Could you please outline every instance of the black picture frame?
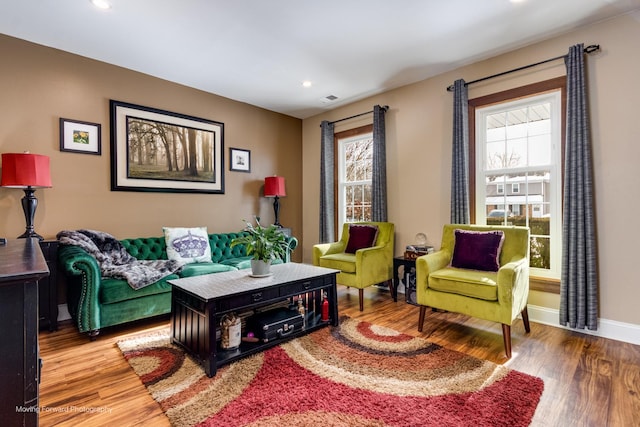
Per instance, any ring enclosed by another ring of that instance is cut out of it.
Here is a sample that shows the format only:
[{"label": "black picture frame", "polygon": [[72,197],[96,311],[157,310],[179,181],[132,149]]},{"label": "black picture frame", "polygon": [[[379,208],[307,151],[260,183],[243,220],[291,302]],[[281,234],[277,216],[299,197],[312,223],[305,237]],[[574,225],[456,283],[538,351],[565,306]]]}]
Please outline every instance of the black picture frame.
[{"label": "black picture frame", "polygon": [[60,136],[60,151],[85,154],[101,155],[101,124],[64,118],[59,118]]},{"label": "black picture frame", "polygon": [[110,100],[111,152],[111,191],[144,191],[182,193],[203,193],[224,194],[224,124],[220,122],[114,100]]},{"label": "black picture frame", "polygon": [[251,173],[251,163],[250,150],[235,148],[229,148],[229,167],[230,171],[242,172]]}]

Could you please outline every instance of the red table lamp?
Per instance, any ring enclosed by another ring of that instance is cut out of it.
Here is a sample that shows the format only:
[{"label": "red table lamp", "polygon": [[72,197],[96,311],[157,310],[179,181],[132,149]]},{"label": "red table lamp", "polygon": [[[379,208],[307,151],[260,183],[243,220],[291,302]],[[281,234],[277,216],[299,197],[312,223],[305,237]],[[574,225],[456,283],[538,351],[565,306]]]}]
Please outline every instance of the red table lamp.
[{"label": "red table lamp", "polygon": [[286,196],[285,183],[284,177],[277,176],[265,177],[264,192],[264,197],[274,197],[274,207],[275,221],[274,225],[281,227],[283,226],[279,223],[279,197]]},{"label": "red table lamp", "polygon": [[33,237],[43,241],[43,237],[35,232],[33,222],[38,202],[34,194],[36,188],[48,188],[52,187],[50,172],[50,160],[48,156],[27,153],[6,153],[2,154],[2,172],[0,186],[11,188],[20,188],[24,190],[25,195],[22,199],[22,205],[25,216],[26,224],[26,231],[17,238],[29,238]]}]

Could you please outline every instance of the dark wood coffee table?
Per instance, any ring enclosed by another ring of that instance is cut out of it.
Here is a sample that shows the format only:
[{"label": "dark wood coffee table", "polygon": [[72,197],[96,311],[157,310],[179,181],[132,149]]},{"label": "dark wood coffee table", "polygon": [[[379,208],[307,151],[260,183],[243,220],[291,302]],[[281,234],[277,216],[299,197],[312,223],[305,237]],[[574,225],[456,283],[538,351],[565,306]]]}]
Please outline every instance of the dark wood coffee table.
[{"label": "dark wood coffee table", "polygon": [[[328,325],[338,326],[338,315],[336,285],[337,270],[297,263],[285,263],[271,266],[272,276],[257,278],[250,276],[250,270],[240,270],[172,280],[167,281],[172,285],[171,340],[203,363],[206,374],[210,377],[215,375],[218,367],[279,344],[286,340],[299,336]],[[232,350],[217,350],[216,329],[223,314],[233,312],[248,311],[288,300],[293,303],[301,294],[307,302],[306,325],[305,329],[282,338],[267,342],[242,342],[239,348]],[[323,322],[321,318],[321,307],[324,293],[327,294],[329,305],[329,319]]]}]

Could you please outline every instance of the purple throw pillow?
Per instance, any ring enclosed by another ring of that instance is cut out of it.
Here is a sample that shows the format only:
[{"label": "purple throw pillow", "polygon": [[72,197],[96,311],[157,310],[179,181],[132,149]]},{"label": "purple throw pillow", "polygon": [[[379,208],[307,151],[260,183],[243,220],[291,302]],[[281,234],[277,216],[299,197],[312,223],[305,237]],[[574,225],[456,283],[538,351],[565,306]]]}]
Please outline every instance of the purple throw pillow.
[{"label": "purple throw pillow", "polygon": [[349,227],[349,238],[345,252],[354,254],[357,250],[374,246],[378,233],[378,227],[374,225],[350,224]]},{"label": "purple throw pillow", "polygon": [[457,229],[454,232],[455,241],[453,255],[451,263],[451,267],[488,271],[498,271],[500,267],[499,260],[501,250],[504,239],[504,233],[500,230],[482,232]]}]

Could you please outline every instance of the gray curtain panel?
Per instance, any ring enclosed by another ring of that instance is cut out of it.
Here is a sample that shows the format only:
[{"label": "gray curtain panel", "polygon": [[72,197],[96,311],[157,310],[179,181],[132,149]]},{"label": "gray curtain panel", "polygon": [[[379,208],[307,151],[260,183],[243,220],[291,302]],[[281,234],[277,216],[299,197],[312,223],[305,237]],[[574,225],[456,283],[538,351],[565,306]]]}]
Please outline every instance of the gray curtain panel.
[{"label": "gray curtain panel", "polygon": [[383,222],[387,222],[387,196],[386,173],[386,146],[385,115],[387,108],[376,105],[373,109],[373,141],[372,196],[372,221]]},{"label": "gray curtain panel", "polygon": [[466,85],[464,80],[460,79],[454,82],[453,138],[452,156],[451,195],[451,223],[466,224],[470,223],[469,202],[469,162],[468,158],[469,154],[468,103],[468,94]]},{"label": "gray curtain panel", "polygon": [[334,219],[335,215],[334,198],[334,124],[327,121],[321,121],[321,151],[320,182],[319,243],[327,243],[335,240],[335,228]]},{"label": "gray curtain panel", "polygon": [[598,285],[594,205],[592,159],[584,63],[583,45],[579,44],[571,47],[565,60],[567,71],[567,115],[564,172],[562,268],[559,318],[561,325],[567,325],[573,328],[596,330],[598,314]]}]

